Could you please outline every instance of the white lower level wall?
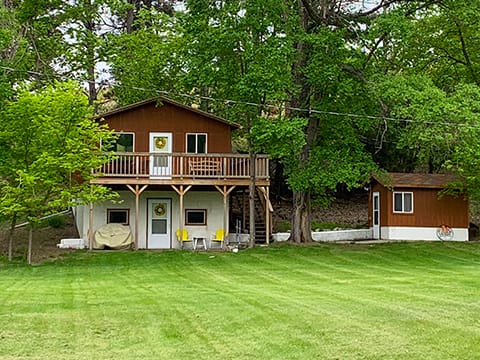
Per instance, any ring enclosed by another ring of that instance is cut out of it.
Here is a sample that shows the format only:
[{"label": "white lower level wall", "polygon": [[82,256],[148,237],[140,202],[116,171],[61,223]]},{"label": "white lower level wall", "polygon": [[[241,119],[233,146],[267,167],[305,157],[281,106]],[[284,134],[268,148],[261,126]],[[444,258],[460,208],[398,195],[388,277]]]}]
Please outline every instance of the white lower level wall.
[{"label": "white lower level wall", "polygon": [[[352,229],[348,230],[323,231],[319,232],[312,232],[312,239],[315,241],[340,241],[367,240],[372,239],[372,229]],[[274,242],[285,241],[289,239],[290,233],[276,233],[271,235]]]},{"label": "white lower level wall", "polygon": [[[429,241],[440,240],[436,234],[437,228],[429,227],[381,227],[381,240],[420,241],[424,240]],[[368,229],[341,230],[335,231],[312,232],[312,237],[314,241],[332,241],[369,240],[373,239],[373,228]],[[454,237],[449,241],[468,241],[468,229],[464,228],[453,228]],[[288,240],[290,233],[286,232],[284,233],[276,233],[272,234],[273,241],[279,242]]]},{"label": "white lower level wall", "polygon": [[352,229],[350,230],[323,231],[319,232],[312,232],[312,237],[314,241],[337,241],[360,240],[368,240],[372,238],[372,229]]},{"label": "white lower level wall", "polygon": [[[205,237],[210,239],[217,229],[223,229],[223,196],[217,191],[188,191],[184,197],[184,209],[207,209],[207,225],[183,226],[188,232],[190,238],[197,237]],[[147,199],[171,199],[171,213],[170,232],[172,240],[172,248],[179,248],[180,244],[177,240],[175,232],[180,227],[179,218],[180,207],[178,193],[171,191],[145,191],[140,195],[139,214],[139,231],[138,248],[146,248],[147,240]],[[94,204],[93,230],[94,232],[107,223],[107,209],[129,209],[130,217],[130,228],[133,234],[135,234],[135,197],[133,193],[129,191],[118,191],[121,201],[120,203],[118,199],[115,202],[107,201]],[[74,213],[80,237],[84,239],[88,248],[89,205],[76,207]],[[228,228],[228,217],[227,219],[227,230]]]},{"label": "white lower level wall", "polygon": [[[437,229],[439,228],[433,227],[381,227],[380,232],[380,238],[387,240],[425,240],[429,241],[440,240],[437,236]],[[453,237],[450,241],[468,241],[469,237],[467,228],[453,228]]]}]

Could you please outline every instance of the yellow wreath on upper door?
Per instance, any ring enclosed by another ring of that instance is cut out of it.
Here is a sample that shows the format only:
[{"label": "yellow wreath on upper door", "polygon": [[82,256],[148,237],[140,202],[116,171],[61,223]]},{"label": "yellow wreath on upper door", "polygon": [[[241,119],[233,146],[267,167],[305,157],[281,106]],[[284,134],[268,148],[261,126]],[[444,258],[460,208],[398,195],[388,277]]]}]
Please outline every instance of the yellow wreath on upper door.
[{"label": "yellow wreath on upper door", "polygon": [[155,206],[154,211],[155,215],[160,216],[161,216],[165,215],[166,211],[165,205],[161,203],[160,203]]},{"label": "yellow wreath on upper door", "polygon": [[167,143],[167,138],[165,137],[156,137],[155,140],[155,146],[157,149],[161,149],[165,148],[165,147]]}]

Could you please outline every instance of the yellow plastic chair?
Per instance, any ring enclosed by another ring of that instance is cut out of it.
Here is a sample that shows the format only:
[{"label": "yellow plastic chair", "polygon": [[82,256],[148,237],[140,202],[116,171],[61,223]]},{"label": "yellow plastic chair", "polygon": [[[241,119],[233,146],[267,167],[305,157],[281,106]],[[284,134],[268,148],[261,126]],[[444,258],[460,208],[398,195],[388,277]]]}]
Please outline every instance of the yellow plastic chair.
[{"label": "yellow plastic chair", "polygon": [[193,242],[193,239],[189,238],[188,231],[185,229],[183,229],[182,234],[182,236],[180,236],[180,229],[177,229],[176,231],[176,235],[178,240],[181,244],[181,246],[183,249],[185,241],[186,242]]},{"label": "yellow plastic chair", "polygon": [[221,248],[225,247],[224,246],[225,238],[225,233],[223,229],[218,229],[212,237],[211,242],[215,242],[219,243]]}]

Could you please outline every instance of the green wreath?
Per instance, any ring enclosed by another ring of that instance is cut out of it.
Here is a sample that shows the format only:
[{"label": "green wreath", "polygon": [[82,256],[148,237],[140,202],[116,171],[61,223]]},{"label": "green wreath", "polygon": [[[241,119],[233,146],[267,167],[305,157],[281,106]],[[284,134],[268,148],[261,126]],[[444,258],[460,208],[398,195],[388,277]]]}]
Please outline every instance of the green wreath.
[{"label": "green wreath", "polygon": [[157,149],[162,149],[166,146],[167,142],[167,141],[166,137],[156,137],[155,140],[155,145]]},{"label": "green wreath", "polygon": [[165,205],[161,203],[160,203],[155,206],[154,211],[155,215],[160,216],[161,216],[165,215],[166,211]]}]

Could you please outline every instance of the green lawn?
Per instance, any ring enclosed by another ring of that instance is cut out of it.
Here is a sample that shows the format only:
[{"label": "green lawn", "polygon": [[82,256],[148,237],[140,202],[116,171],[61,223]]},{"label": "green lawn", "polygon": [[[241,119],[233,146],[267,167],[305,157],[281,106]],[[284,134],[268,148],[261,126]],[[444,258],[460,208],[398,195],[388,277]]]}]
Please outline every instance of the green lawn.
[{"label": "green lawn", "polygon": [[77,252],[64,260],[31,267],[21,264],[6,265],[3,259],[0,264],[0,359],[326,359],[480,359],[480,243],[395,243],[372,245],[324,245],[307,247],[275,246],[231,253],[212,253],[180,251],[164,252]]}]

